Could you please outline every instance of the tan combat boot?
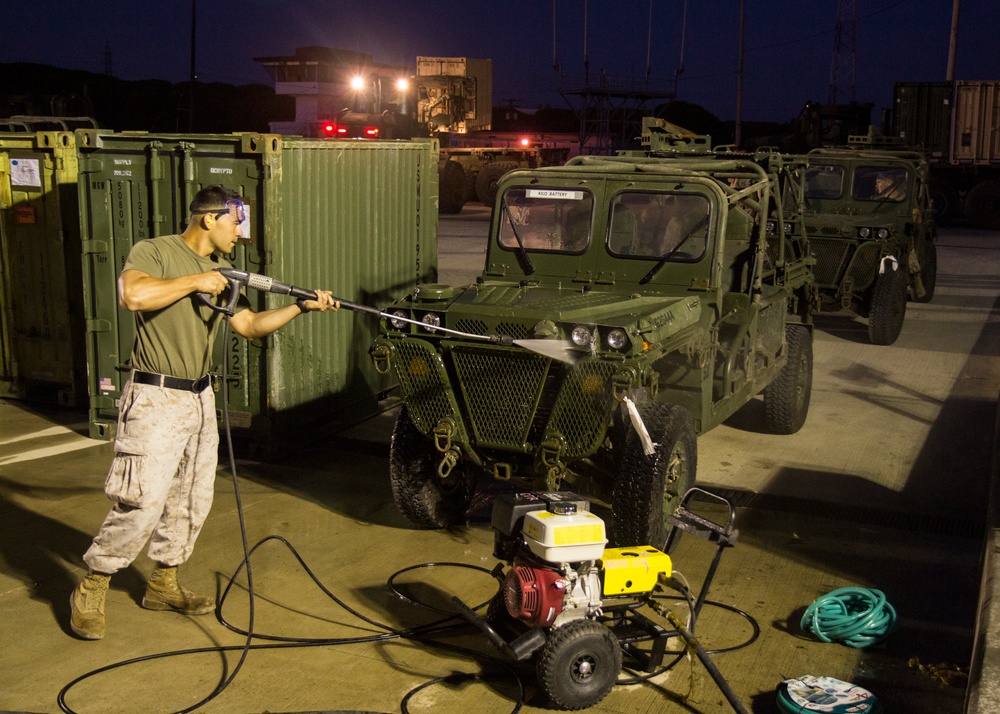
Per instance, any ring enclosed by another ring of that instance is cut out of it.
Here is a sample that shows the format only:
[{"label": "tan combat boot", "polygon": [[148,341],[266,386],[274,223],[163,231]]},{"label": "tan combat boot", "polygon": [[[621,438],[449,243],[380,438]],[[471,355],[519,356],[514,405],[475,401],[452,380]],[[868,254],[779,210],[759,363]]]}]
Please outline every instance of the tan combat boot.
[{"label": "tan combat boot", "polygon": [[111,576],[91,571],[78,585],[70,595],[71,615],[70,625],[73,631],[82,638],[92,640],[102,639],[105,634],[105,599]]},{"label": "tan combat boot", "polygon": [[162,611],[170,610],[189,615],[202,615],[213,611],[215,606],[215,598],[196,595],[177,583],[177,567],[159,566],[153,570],[150,576],[147,588],[141,604],[146,609]]}]

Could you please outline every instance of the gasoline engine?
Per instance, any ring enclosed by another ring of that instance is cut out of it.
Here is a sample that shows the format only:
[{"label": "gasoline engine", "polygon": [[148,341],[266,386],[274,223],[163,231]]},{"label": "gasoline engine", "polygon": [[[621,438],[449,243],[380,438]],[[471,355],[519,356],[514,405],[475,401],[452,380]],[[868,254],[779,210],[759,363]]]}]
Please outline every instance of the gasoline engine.
[{"label": "gasoline engine", "polygon": [[[502,562],[493,571],[501,585],[484,618],[456,598],[451,599],[463,616],[479,628],[501,651],[517,661],[533,660],[539,686],[552,704],[561,709],[581,709],[595,705],[611,691],[625,662],[630,669],[653,673],[661,666],[669,638],[681,637],[702,662],[737,713],[746,712],[689,628],[663,604],[661,597],[688,602],[692,620],[701,608],[724,548],[734,545],[739,532],[734,528],[735,510],[726,500],[697,488],[689,490],[671,517],[672,530],[665,549],[669,551],[681,529],[712,541],[718,546],[697,599],[674,577],[671,556],[649,545],[608,548],[604,521],[590,510],[589,501],[569,492],[504,494],[495,499],[491,519],[494,532],[494,556]],[[722,526],[693,513],[686,506],[695,491],[727,504],[730,518]]]},{"label": "gasoline engine", "polygon": [[604,548],[607,542],[603,520],[591,512],[587,501],[569,493],[552,493],[537,495],[532,493],[497,499],[494,506],[492,522],[495,533],[494,557],[510,562],[510,567],[504,578],[502,592],[505,609],[510,616],[532,627],[558,627],[574,620],[600,617],[603,613],[603,597],[651,593],[660,577],[670,578],[671,562],[669,555],[649,546],[630,548]]}]

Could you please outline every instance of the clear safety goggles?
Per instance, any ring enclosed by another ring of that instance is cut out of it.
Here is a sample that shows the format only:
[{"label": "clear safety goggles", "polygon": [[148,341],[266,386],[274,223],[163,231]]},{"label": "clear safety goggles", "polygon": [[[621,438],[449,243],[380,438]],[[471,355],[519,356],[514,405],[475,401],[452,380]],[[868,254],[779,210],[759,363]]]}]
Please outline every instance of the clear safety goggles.
[{"label": "clear safety goggles", "polygon": [[239,224],[243,223],[246,219],[245,207],[243,201],[239,199],[231,199],[225,203],[225,207],[221,209],[207,209],[192,211],[192,214],[214,214],[217,218],[226,214],[234,223]]}]

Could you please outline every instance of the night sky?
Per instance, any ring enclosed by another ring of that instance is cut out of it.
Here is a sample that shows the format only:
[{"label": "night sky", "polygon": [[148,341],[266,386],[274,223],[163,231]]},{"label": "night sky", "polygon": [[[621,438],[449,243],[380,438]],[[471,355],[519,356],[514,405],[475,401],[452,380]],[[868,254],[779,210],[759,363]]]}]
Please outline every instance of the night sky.
[{"label": "night sky", "polygon": [[[270,83],[268,75],[252,57],[294,54],[296,46],[320,45],[366,52],[378,63],[414,66],[417,55],[478,57],[493,59],[494,105],[570,107],[558,92],[560,75],[552,66],[558,61],[565,86],[583,83],[585,36],[592,83],[604,72],[616,86],[630,81],[642,87],[649,63],[650,86],[671,91],[681,59],[683,0],[652,0],[652,32],[649,0],[529,0],[445,2],[441,0],[368,0],[360,3],[325,0],[202,0],[198,1],[197,70],[199,82]],[[113,75],[123,79],[186,80],[189,74],[191,7],[190,0],[35,0],[8,3],[3,14],[8,33],[0,47],[0,62],[32,62],[97,72],[105,70],[105,47],[110,46]],[[806,100],[827,101],[835,36],[837,0],[746,0],[744,97],[743,120],[786,121],[796,116]],[[857,0],[856,99],[874,104],[873,121],[891,101],[893,81],[938,81],[945,80],[953,0]],[[688,0],[683,73],[677,83],[677,99],[703,106],[721,119],[734,119],[736,108],[740,0]],[[1000,80],[1000,0],[962,0],[955,79]],[[588,8],[586,34],[583,21],[585,4]],[[845,48],[841,61],[851,61]]]}]

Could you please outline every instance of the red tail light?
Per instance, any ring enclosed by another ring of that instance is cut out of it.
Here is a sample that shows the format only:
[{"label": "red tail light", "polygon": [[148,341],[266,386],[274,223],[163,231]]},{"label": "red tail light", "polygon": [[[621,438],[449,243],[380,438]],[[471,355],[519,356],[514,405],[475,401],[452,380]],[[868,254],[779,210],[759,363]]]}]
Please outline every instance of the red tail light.
[{"label": "red tail light", "polygon": [[322,129],[323,135],[327,137],[342,136],[347,134],[347,127],[336,123],[336,122],[329,121],[322,124]]}]

